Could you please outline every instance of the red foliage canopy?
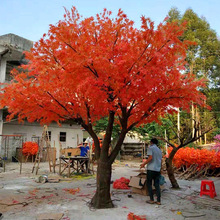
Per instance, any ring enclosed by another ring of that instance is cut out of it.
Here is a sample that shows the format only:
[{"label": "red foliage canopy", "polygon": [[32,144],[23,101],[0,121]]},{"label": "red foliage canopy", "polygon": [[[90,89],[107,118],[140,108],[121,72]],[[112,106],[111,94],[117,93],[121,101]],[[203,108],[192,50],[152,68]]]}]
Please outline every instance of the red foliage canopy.
[{"label": "red foliage canopy", "polygon": [[121,9],[113,19],[110,12],[106,10],[96,16],[83,19],[74,7],[70,12],[66,11],[64,18],[55,25],[50,25],[49,31],[36,43],[31,51],[26,53],[26,58],[31,62],[22,66],[23,70],[13,72],[14,78],[13,82],[2,89],[0,100],[1,107],[8,106],[12,118],[17,115],[20,121],[26,118],[31,122],[38,120],[42,123],[58,122],[68,119],[79,119],[88,124],[108,115],[110,111],[114,111],[116,116],[127,119],[126,126],[130,131],[130,127],[155,120],[166,112],[172,112],[174,107],[181,107],[188,110],[191,102],[204,104],[204,96],[198,91],[198,87],[204,86],[202,81],[197,79],[192,75],[184,72],[186,49],[189,42],[178,40],[184,30],[184,25],[164,22],[160,24],[155,28],[153,23],[149,18],[141,17],[142,24],[140,29],[134,28],[134,22],[128,19]]},{"label": "red foliage canopy", "polygon": [[[198,169],[205,165],[211,165],[210,169],[216,169],[220,167],[220,152],[217,152],[213,150],[201,149],[197,149],[186,147],[187,148],[182,148],[178,150],[178,151],[174,157],[173,162],[176,167],[179,168],[182,166],[184,166],[188,167],[194,164],[198,165]],[[169,148],[168,151],[169,154],[171,152],[171,148]]]},{"label": "red foliage canopy", "polygon": [[38,151],[39,146],[38,145],[37,143],[33,142],[26,142],[24,143],[23,144],[22,149],[22,153],[25,155],[36,155]]}]

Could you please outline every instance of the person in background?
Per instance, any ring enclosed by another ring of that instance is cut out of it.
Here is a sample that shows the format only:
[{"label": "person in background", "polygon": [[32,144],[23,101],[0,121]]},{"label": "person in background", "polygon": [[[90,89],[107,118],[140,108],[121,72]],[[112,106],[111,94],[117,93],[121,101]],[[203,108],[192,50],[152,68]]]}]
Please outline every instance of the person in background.
[{"label": "person in background", "polygon": [[[84,143],[79,145],[78,147],[80,148],[80,156],[83,157],[89,157],[89,151],[90,149],[88,145],[88,142],[84,142]],[[85,161],[86,169],[87,171],[88,169],[88,161]],[[84,169],[84,165],[82,161],[81,166],[83,171]]]},{"label": "person in background", "polygon": [[[150,145],[147,151],[148,159],[140,165],[140,168],[144,168],[147,163],[147,187],[150,198],[150,200],[145,202],[152,204],[157,203],[155,204],[161,205],[161,195],[159,182],[161,170],[162,154],[162,153],[158,146],[157,147],[158,141],[156,138],[152,138],[154,139],[151,139]],[[153,192],[152,187],[152,182],[154,179],[154,184],[156,191],[157,198],[157,202],[154,202]]]},{"label": "person in background", "polygon": [[80,156],[84,157],[88,157],[90,155],[88,154],[90,149],[88,145],[88,142],[84,142],[83,144],[79,146],[80,148]]}]

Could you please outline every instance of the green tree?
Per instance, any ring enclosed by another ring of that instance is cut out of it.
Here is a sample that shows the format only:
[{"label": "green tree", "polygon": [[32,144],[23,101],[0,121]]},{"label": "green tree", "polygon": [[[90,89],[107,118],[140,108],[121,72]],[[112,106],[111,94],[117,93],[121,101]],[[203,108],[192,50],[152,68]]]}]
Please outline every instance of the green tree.
[{"label": "green tree", "polygon": [[[180,26],[183,22],[187,22],[187,27],[185,32],[180,38],[180,40],[187,40],[195,42],[196,44],[190,46],[187,51],[187,57],[186,59],[189,65],[187,66],[188,72],[195,74],[198,78],[202,77],[207,79],[209,86],[208,88],[203,90],[204,93],[207,97],[207,103],[212,109],[212,114],[206,110],[202,109],[199,110],[200,113],[199,118],[207,119],[208,122],[211,116],[215,118],[214,127],[218,128],[220,124],[219,122],[220,102],[219,98],[220,74],[220,42],[215,31],[211,29],[210,25],[204,17],[200,17],[191,9],[187,9],[182,16],[177,8],[172,8],[168,14],[169,18],[168,18],[167,22],[177,22]],[[198,120],[193,115],[195,114],[192,112],[192,119]]]},{"label": "green tree", "polygon": [[[109,118],[105,117],[103,118],[102,118],[94,124],[93,128],[96,133],[98,134],[104,132],[104,134],[108,125],[108,119]],[[120,128],[119,124],[114,123],[112,133],[112,138],[113,140],[117,139],[120,132]]]},{"label": "green tree", "polygon": [[189,65],[187,70],[195,74],[199,77],[205,77],[210,80],[212,86],[215,85],[215,86],[220,85],[219,81],[220,75],[220,41],[218,40],[216,32],[212,30],[209,24],[204,17],[200,17],[191,9],[187,9],[183,15],[181,15],[177,8],[172,8],[168,14],[169,17],[168,22],[177,22],[180,24],[187,21],[187,28],[183,35],[179,38],[182,40],[187,40],[195,42],[196,44],[190,46],[187,51],[187,60]]},{"label": "green tree", "polygon": [[217,128],[220,128],[220,88],[210,88],[204,91],[204,92],[207,98],[207,104],[212,107],[212,114],[215,119],[215,124]]}]

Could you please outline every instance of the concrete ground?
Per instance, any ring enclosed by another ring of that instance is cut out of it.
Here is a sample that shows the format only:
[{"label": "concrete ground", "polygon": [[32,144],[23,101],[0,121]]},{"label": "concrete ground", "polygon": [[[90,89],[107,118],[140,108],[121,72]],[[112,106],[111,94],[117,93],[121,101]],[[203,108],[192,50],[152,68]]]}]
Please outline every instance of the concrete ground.
[{"label": "concrete ground", "polygon": [[[64,178],[57,183],[36,183],[37,177],[42,174],[48,174],[48,163],[41,163],[38,176],[32,174],[31,172],[33,164],[29,163],[23,164],[22,174],[19,174],[19,164],[15,163],[6,164],[6,172],[2,173],[2,168],[0,168],[0,212],[5,220],[20,220],[51,219],[74,220],[78,219],[83,220],[114,220],[126,220],[130,211],[136,215],[145,215],[147,220],[180,220],[184,219],[213,220],[220,219],[220,178],[213,178],[218,196],[212,199],[208,196],[199,196],[201,180],[191,181],[177,180],[181,187],[178,191],[170,188],[169,180],[166,178],[166,183],[162,193],[162,206],[147,204],[146,201],[150,197],[137,194],[132,194],[131,198],[128,197],[130,190],[111,190],[115,208],[97,210],[89,208],[88,203],[92,197],[95,191],[95,175],[85,176],[81,175],[77,175],[73,178]],[[112,179],[113,181],[122,177],[130,178],[130,176],[136,176],[138,173],[140,162],[128,162],[114,163],[113,168]],[[50,175],[48,177],[58,178],[56,174]]]}]

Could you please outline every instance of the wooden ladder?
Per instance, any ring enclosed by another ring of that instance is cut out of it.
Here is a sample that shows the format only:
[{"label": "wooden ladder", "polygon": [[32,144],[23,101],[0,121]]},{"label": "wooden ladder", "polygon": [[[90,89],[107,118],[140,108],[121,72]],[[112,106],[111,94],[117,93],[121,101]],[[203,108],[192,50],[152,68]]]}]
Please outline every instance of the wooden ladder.
[{"label": "wooden ladder", "polygon": [[47,125],[44,125],[44,126],[41,139],[40,142],[37,154],[36,155],[34,164],[32,170],[32,172],[33,174],[36,167],[36,176],[38,173],[40,161],[41,160],[44,146],[46,145],[46,155],[48,158],[50,173],[51,171],[51,167],[53,167],[53,165],[51,163],[50,155],[50,151],[51,147],[49,137],[48,129]]}]

